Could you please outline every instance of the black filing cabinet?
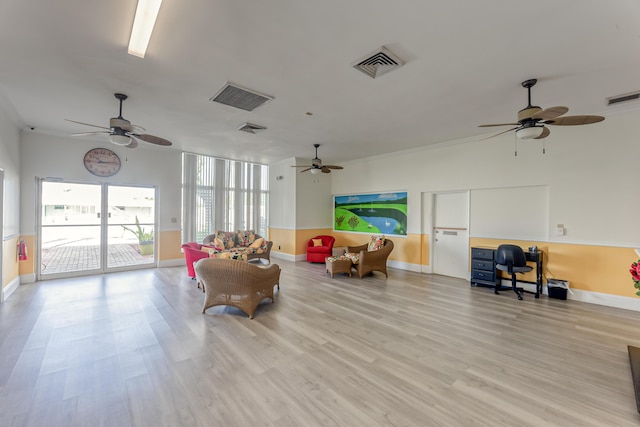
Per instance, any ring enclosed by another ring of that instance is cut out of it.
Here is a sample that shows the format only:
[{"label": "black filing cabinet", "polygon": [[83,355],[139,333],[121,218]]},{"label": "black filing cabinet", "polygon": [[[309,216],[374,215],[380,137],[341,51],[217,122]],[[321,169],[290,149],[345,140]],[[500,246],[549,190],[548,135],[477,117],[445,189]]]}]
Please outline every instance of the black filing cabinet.
[{"label": "black filing cabinet", "polygon": [[471,262],[471,286],[486,286],[495,287],[500,281],[500,279],[496,277],[495,260],[495,249],[472,247],[471,252],[472,261]]}]

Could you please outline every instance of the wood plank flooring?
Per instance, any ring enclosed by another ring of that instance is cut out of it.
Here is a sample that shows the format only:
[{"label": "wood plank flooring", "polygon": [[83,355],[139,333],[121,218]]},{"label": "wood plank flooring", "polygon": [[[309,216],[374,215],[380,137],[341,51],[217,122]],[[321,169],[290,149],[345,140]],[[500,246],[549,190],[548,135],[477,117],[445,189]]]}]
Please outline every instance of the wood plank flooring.
[{"label": "wood plank flooring", "polygon": [[282,269],[280,292],[276,291],[276,302],[264,301],[252,320],[235,308],[215,307],[201,314],[204,295],[186,275],[185,267],[153,269],[22,285],[0,309],[0,425],[5,426],[482,426],[637,426],[640,422],[631,381],[627,345],[640,346],[640,313],[577,302],[534,298],[528,293],[521,302],[509,291],[496,296],[488,288],[473,288],[462,280],[390,269],[389,279],[378,273],[363,279],[338,275],[332,280],[321,264],[295,263],[275,259]]}]

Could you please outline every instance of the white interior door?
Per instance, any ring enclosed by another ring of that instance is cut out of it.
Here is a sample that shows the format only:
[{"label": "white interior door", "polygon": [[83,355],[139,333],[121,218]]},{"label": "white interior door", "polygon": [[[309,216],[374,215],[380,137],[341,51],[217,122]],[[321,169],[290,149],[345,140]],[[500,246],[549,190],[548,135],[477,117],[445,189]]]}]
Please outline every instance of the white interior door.
[{"label": "white interior door", "polygon": [[468,279],[469,234],[468,230],[469,216],[469,192],[454,192],[452,193],[440,193],[434,195],[434,205],[433,212],[434,216],[433,243],[433,273],[458,278]]}]

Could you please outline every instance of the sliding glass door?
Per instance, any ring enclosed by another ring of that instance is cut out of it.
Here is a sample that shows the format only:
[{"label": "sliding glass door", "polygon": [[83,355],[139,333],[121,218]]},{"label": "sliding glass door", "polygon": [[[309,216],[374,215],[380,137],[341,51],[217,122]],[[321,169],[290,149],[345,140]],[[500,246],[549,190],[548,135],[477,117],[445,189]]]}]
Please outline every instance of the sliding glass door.
[{"label": "sliding glass door", "polygon": [[39,261],[38,277],[42,279],[101,273],[111,271],[135,268],[139,266],[150,266],[156,263],[154,234],[155,228],[155,188],[151,187],[117,186],[108,184],[88,183],[42,180],[40,184],[40,208],[38,249]]},{"label": "sliding glass door", "polygon": [[136,265],[153,264],[155,260],[154,238],[155,222],[155,188],[108,185],[107,190],[108,209],[107,222],[108,231],[107,248],[107,268],[122,268]]}]

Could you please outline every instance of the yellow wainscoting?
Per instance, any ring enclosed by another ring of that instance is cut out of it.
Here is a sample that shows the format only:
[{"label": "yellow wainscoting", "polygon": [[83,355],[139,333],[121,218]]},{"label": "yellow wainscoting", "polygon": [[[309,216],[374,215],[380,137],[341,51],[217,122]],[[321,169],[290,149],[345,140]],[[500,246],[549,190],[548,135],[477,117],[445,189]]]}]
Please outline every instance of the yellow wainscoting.
[{"label": "yellow wainscoting", "polygon": [[[385,236],[394,242],[394,248],[389,257],[392,260],[405,263],[419,265],[422,258],[421,250],[422,244],[422,235],[418,234],[409,234],[405,237],[395,236]],[[369,242],[371,235],[359,233],[353,233],[338,231],[332,232],[336,240],[335,246],[358,246]]]},{"label": "yellow wainscoting", "polygon": [[181,230],[173,230],[171,231],[159,231],[158,254],[158,260],[161,261],[183,258],[183,255],[181,251]]},{"label": "yellow wainscoting", "polygon": [[17,256],[17,244],[19,240],[19,237],[14,237],[3,241],[2,272],[3,270],[2,285],[3,288],[11,283],[19,274],[19,264]]},{"label": "yellow wainscoting", "polygon": [[296,230],[277,228],[268,228],[268,240],[273,241],[272,251],[295,255],[296,243]]},{"label": "yellow wainscoting", "polygon": [[[496,248],[503,243],[514,244],[520,246],[525,250],[529,247],[535,245],[544,253],[544,278],[554,278],[570,281],[570,288],[593,292],[631,297],[635,297],[635,292],[629,271],[630,264],[638,258],[635,249],[609,246],[572,244],[481,238],[470,238],[470,246],[484,246]],[[526,277],[525,280],[535,280],[530,277]]]}]

